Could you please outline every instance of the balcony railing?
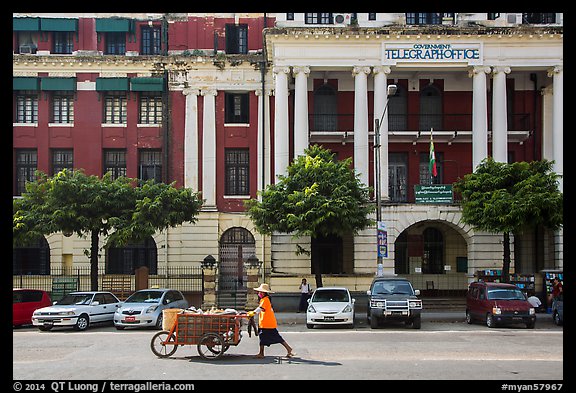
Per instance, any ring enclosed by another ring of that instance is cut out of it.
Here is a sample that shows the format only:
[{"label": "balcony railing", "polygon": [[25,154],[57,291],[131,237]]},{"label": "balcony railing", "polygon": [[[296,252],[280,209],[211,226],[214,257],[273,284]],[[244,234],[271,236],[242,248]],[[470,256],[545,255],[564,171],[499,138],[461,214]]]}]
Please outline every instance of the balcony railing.
[{"label": "balcony railing", "polygon": [[[391,131],[428,131],[432,128],[439,131],[472,131],[472,113],[464,114],[388,114],[388,129]],[[350,132],[354,130],[354,114],[309,114],[309,129],[313,132]],[[508,131],[526,131],[531,129],[531,117],[529,113],[516,113],[508,116]],[[369,114],[368,119],[368,127],[371,132],[374,128],[374,118],[373,114]],[[492,121],[490,116],[488,116],[488,128],[492,129]]]}]

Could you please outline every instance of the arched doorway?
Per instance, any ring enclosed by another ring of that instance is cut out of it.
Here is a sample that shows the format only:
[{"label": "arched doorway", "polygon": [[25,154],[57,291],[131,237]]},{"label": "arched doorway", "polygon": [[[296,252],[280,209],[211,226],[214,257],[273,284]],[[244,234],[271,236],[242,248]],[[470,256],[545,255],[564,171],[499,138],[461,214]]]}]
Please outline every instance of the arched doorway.
[{"label": "arched doorway", "polygon": [[247,286],[247,274],[244,264],[250,256],[255,255],[255,239],[251,232],[244,228],[238,227],[234,227],[225,231],[221,237],[219,247],[218,297],[218,304],[220,308],[227,307],[231,307],[236,308],[245,304],[246,300]]},{"label": "arched doorway", "polygon": [[13,248],[13,275],[50,275],[50,249],[47,241],[43,236],[30,244],[23,246]]},{"label": "arched doorway", "polygon": [[416,289],[420,289],[424,295],[445,295],[454,296],[462,294],[467,286],[467,276],[468,268],[467,263],[468,247],[465,238],[451,224],[438,220],[424,220],[411,225],[399,234],[394,243],[394,253],[395,273],[410,279]]},{"label": "arched doorway", "polygon": [[129,243],[121,247],[109,247],[106,254],[106,274],[124,274],[133,275],[136,269],[145,265],[149,270],[149,274],[157,274],[157,247],[153,237],[148,237],[143,241],[136,243]]}]

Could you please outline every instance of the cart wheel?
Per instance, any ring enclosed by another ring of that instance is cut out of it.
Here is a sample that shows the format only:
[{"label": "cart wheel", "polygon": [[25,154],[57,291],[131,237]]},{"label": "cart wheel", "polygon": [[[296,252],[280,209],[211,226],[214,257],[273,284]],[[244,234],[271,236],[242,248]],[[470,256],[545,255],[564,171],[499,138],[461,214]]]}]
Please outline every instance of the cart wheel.
[{"label": "cart wheel", "polygon": [[161,358],[168,357],[175,353],[178,347],[175,343],[176,339],[175,334],[170,335],[168,331],[160,331],[153,336],[150,345],[152,352],[157,356]]},{"label": "cart wheel", "polygon": [[200,356],[204,359],[212,360],[221,357],[227,348],[225,348],[224,341],[222,337],[218,334],[214,333],[207,333],[201,337],[197,345],[198,352]]}]

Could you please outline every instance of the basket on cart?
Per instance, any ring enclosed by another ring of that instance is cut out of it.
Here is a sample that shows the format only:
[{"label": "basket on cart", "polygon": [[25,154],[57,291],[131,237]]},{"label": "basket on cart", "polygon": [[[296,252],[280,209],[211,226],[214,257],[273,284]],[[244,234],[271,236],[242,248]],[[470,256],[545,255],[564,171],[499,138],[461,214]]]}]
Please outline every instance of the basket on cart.
[{"label": "basket on cart", "polygon": [[196,345],[199,355],[205,359],[215,359],[221,357],[231,345],[237,346],[241,339],[241,322],[243,318],[248,318],[247,314],[205,314],[189,313],[180,311],[176,316],[175,320],[171,328],[162,331],[155,334],[151,341],[151,349],[154,354],[159,357],[168,357],[175,353],[178,347],[182,345]]}]

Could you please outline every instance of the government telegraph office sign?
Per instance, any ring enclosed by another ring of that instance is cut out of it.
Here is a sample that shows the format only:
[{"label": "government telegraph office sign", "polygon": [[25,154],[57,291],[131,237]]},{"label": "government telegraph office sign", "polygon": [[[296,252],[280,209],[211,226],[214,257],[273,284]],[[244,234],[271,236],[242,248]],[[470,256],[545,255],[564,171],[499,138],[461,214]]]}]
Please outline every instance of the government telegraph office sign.
[{"label": "government telegraph office sign", "polygon": [[481,43],[439,43],[435,42],[401,43],[388,43],[384,42],[382,51],[383,55],[382,64],[393,65],[399,62],[418,63],[464,63],[470,65],[480,65],[482,61],[482,47]]}]

